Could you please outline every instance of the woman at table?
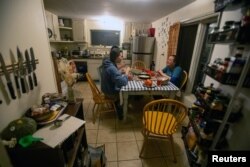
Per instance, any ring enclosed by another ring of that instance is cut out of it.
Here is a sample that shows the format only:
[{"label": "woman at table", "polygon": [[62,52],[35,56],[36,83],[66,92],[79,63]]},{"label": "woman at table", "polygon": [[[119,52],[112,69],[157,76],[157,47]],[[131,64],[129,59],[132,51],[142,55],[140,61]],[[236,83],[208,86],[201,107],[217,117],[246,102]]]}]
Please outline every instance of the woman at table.
[{"label": "woman at table", "polygon": [[166,67],[161,70],[158,71],[159,74],[163,76],[170,77],[170,82],[171,82],[177,86],[178,88],[180,85],[180,84],[182,73],[182,68],[180,66],[176,65],[176,59],[175,55],[171,55],[173,56],[169,56],[166,62]]},{"label": "woman at table", "polygon": [[111,98],[115,100],[115,104],[117,112],[118,117],[121,121],[123,118],[123,113],[122,108],[120,105],[119,92],[122,86],[123,86],[127,85],[128,81],[128,80],[132,79],[132,77],[129,73],[130,69],[129,67],[125,68],[124,73],[123,73],[118,69],[117,64],[121,62],[123,58],[119,48],[117,46],[113,46],[110,51],[110,57],[103,60],[102,66],[101,81],[101,89],[104,94],[109,98]]}]

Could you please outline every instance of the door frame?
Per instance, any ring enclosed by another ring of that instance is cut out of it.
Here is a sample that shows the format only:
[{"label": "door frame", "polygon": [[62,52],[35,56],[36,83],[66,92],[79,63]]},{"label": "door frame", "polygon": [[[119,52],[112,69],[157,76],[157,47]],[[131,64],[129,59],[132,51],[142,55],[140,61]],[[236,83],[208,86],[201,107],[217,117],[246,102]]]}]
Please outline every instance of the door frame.
[{"label": "door frame", "polygon": [[[186,94],[191,94],[194,84],[196,74],[199,63],[201,53],[203,44],[205,38],[206,32],[206,24],[212,20],[210,19],[217,19],[217,23],[219,23],[221,13],[212,13],[210,14],[209,14],[192,19],[181,22],[181,24],[186,25],[198,24],[197,34],[196,36],[193,53],[188,75],[188,79],[185,91]],[[208,55],[211,56],[211,55],[212,54]]]}]

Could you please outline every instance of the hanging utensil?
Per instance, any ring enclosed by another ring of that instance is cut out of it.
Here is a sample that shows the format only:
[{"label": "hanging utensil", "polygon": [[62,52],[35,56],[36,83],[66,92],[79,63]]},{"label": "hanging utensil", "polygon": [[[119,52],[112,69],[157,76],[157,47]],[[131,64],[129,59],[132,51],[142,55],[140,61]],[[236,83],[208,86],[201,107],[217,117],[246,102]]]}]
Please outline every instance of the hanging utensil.
[{"label": "hanging utensil", "polygon": [[12,64],[13,73],[14,75],[13,74],[14,77],[16,88],[18,98],[22,97],[21,96],[21,92],[19,82],[18,80],[19,74],[18,70],[16,66],[16,61],[13,53],[11,49],[10,51],[10,56]]},{"label": "hanging utensil", "polygon": [[30,90],[33,90],[33,83],[31,75],[32,70],[32,66],[29,56],[28,50],[25,50],[25,53],[26,65],[28,73],[28,77],[29,81]]},{"label": "hanging utensil", "polygon": [[32,65],[33,77],[34,85],[37,86],[37,79],[35,71],[36,69],[36,65],[34,53],[32,46],[30,49],[31,61]]},{"label": "hanging utensil", "polygon": [[12,99],[16,99],[15,93],[13,88],[9,73],[7,70],[6,66],[1,53],[0,54],[0,61],[1,67],[6,79],[9,92],[10,92],[11,96]]},{"label": "hanging utensil", "polygon": [[0,89],[3,95],[5,101],[7,105],[10,103],[10,99],[8,94],[5,88],[5,84],[4,86],[1,76],[0,77]]},{"label": "hanging utensil", "polygon": [[28,87],[27,81],[25,75],[26,77],[26,70],[23,63],[23,57],[21,52],[17,46],[18,65],[19,67],[20,77],[21,83],[22,93],[28,93],[29,90]]}]

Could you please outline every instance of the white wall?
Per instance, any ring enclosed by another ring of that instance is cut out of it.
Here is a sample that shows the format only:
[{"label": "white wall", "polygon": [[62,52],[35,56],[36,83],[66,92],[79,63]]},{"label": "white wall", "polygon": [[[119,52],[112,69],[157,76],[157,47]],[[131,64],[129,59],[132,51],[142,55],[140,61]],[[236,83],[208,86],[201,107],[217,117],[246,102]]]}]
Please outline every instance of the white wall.
[{"label": "white wall", "polygon": [[122,44],[124,36],[124,30],[125,26],[123,21],[117,20],[104,19],[102,20],[86,20],[85,28],[86,40],[89,44],[89,45],[91,44],[90,31],[91,29],[95,29],[110,30],[116,30],[120,31],[120,45]]},{"label": "white wall", "polygon": [[[9,50],[11,49],[16,57],[17,56],[16,51],[17,45],[24,54],[25,49],[29,49],[31,46],[34,49],[35,55],[39,62],[36,72],[38,81],[38,87],[28,93],[22,95],[20,99],[12,100],[10,104],[6,106],[6,104],[1,93],[0,94],[0,98],[3,102],[0,106],[0,133],[9,122],[22,116],[28,108],[35,104],[41,104],[41,97],[44,93],[57,91],[53,68],[48,39],[46,26],[45,25],[45,17],[42,0],[24,0],[20,1],[12,0],[4,0],[0,2],[0,51],[4,58],[6,65],[11,65]],[[3,81],[6,82],[5,77],[2,76]],[[14,86],[14,82],[12,79],[12,81]],[[7,90],[7,84],[6,87]]]},{"label": "white wall", "polygon": [[156,30],[155,35],[156,39],[155,58],[156,65],[156,69],[162,69],[166,64],[167,48],[168,34],[169,28],[173,23],[177,22],[181,22],[201,16],[212,13],[214,10],[214,0],[196,0],[196,1],[172,13],[166,16],[159,19],[152,23],[152,27],[157,29]]}]

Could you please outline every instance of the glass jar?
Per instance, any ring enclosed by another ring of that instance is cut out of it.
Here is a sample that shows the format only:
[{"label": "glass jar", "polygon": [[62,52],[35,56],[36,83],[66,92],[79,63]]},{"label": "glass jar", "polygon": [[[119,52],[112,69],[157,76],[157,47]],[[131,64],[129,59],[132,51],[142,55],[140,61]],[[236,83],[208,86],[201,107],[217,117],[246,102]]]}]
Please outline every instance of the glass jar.
[{"label": "glass jar", "polygon": [[211,109],[219,111],[223,111],[223,105],[221,101],[222,100],[220,100],[216,98],[215,98],[211,104],[210,108],[211,106]]}]

